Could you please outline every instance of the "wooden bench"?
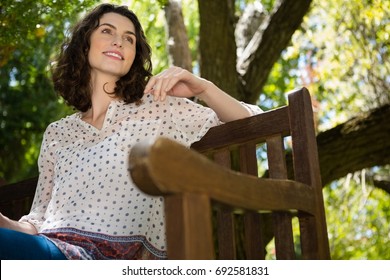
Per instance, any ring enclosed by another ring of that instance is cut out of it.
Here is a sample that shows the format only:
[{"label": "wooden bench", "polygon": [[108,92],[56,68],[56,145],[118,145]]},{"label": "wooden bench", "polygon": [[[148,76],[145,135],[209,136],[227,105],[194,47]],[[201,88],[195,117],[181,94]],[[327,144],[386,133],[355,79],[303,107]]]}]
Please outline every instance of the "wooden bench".
[{"label": "wooden bench", "polygon": [[29,212],[31,207],[37,185],[38,177],[27,179],[16,183],[0,186],[0,212],[10,218],[16,220]]},{"label": "wooden bench", "polygon": [[[276,258],[281,259],[329,259],[330,257],[314,126],[310,95],[306,88],[302,88],[288,94],[289,105],[275,109],[253,117],[224,124],[213,128],[198,142],[193,144],[191,150],[163,137],[151,144],[141,143],[132,150],[130,157],[130,171],[134,181],[144,192],[154,195],[164,196],[166,216],[168,259],[234,259],[238,258],[257,259],[265,259],[265,247],[271,237],[275,237]],[[0,211],[15,220],[29,211],[36,186],[37,177],[20,183],[0,187]],[[264,145],[268,159],[269,178],[259,178],[257,152]],[[294,242],[292,224],[293,217],[298,217],[300,238],[298,256]],[[291,153],[284,147],[291,144]]]},{"label": "wooden bench", "polygon": [[[131,174],[134,181],[145,193],[165,197],[165,207],[167,230],[168,259],[236,259],[238,251],[237,244],[237,235],[244,235],[244,253],[239,256],[249,259],[265,259],[264,231],[262,213],[270,211],[275,242],[276,255],[278,259],[297,259],[293,237],[292,217],[297,215],[299,222],[301,259],[330,259],[316,140],[315,135],[311,99],[307,89],[303,88],[288,94],[289,105],[249,118],[235,121],[213,128],[198,142],[192,145],[192,151],[170,140],[162,138],[151,144],[141,144],[134,148],[130,156]],[[256,152],[260,143],[265,143],[268,157],[269,178],[259,178]],[[285,139],[288,135],[291,144],[294,175],[288,180],[288,156],[286,158]],[[237,232],[235,213],[242,213],[243,232]]]}]

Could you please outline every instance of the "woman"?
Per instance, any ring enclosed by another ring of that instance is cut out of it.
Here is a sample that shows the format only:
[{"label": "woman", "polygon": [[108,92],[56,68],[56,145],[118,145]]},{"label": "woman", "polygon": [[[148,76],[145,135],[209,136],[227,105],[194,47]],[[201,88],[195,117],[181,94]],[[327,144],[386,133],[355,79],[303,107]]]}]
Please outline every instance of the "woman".
[{"label": "woman", "polygon": [[[0,214],[0,259],[166,259],[163,203],[162,198],[151,197],[140,192],[132,182],[128,170],[128,156],[133,144],[161,136],[169,137],[187,146],[201,138],[210,127],[261,112],[258,107],[238,102],[208,81],[177,67],[172,67],[153,77],[151,73],[150,47],[146,41],[142,28],[135,14],[123,6],[104,4],[97,7],[76,25],[69,41],[64,44],[53,72],[54,87],[68,104],[76,108],[78,112],[49,125],[45,132],[38,163],[40,173],[38,185],[31,212],[16,222]],[[186,98],[195,96],[202,99],[209,107],[196,104]]]}]

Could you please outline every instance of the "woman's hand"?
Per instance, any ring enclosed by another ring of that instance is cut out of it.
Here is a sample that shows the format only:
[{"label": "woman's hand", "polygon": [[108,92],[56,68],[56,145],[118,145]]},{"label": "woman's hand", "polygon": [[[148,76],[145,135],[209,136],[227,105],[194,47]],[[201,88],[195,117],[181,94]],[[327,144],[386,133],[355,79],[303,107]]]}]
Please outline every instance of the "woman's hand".
[{"label": "woman's hand", "polygon": [[29,234],[37,234],[37,231],[35,227],[31,224],[27,222],[21,222],[12,220],[0,213],[0,228],[6,228],[22,232]]},{"label": "woman's hand", "polygon": [[5,228],[7,223],[7,219],[1,212],[0,214],[0,228]]},{"label": "woman's hand", "polygon": [[180,67],[170,67],[170,68],[151,78],[145,88],[145,93],[154,94],[154,101],[164,101],[167,95],[179,97],[189,97],[198,96],[203,101],[212,109],[214,110],[222,122],[227,122],[247,117],[251,115],[251,114],[242,104],[209,81],[199,77]]},{"label": "woman's hand", "polygon": [[150,79],[145,88],[145,93],[149,93],[154,95],[154,101],[164,101],[167,95],[179,97],[191,97],[200,95],[205,92],[213,84],[208,81],[195,75],[188,71],[179,67],[173,66],[167,69],[151,78]]}]

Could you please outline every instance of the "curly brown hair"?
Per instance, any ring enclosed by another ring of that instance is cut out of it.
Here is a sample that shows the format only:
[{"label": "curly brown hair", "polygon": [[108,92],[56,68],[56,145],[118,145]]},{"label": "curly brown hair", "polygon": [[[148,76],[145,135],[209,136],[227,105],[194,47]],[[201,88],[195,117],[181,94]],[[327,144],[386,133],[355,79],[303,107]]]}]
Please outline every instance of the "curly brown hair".
[{"label": "curly brown hair", "polygon": [[119,6],[111,4],[101,4],[95,8],[74,26],[70,37],[63,43],[57,60],[52,70],[52,77],[55,91],[70,105],[83,112],[87,111],[91,106],[91,90],[90,79],[91,68],[88,61],[88,53],[90,46],[90,37],[93,31],[98,28],[100,18],[107,13],[113,12],[129,18],[134,25],[136,33],[136,55],[133,63],[128,73],[118,80],[113,94],[128,103],[139,103],[143,96],[144,89],[148,80],[152,75],[151,49],[147,41],[140,23],[136,15],[125,6]]}]

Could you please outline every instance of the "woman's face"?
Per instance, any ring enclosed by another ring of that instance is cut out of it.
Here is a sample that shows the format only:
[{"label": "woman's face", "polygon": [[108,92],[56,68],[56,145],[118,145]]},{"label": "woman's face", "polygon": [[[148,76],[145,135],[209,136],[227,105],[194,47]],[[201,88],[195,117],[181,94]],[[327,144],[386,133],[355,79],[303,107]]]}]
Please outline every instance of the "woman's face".
[{"label": "woman's face", "polygon": [[88,55],[88,59],[91,67],[91,75],[95,78],[102,75],[116,80],[128,73],[133,63],[136,53],[136,35],[134,24],[126,17],[116,13],[105,13],[100,19],[98,28],[92,32],[90,40],[90,47]]}]

